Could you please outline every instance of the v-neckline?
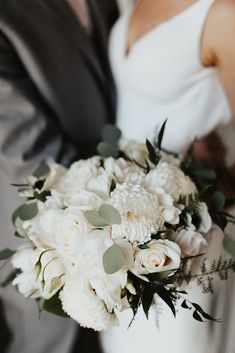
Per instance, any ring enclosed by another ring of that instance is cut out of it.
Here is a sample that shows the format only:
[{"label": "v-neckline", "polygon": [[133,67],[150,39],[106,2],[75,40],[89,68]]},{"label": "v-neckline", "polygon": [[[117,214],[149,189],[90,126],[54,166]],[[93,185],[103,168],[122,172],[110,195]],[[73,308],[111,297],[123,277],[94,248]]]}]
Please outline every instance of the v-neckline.
[{"label": "v-neckline", "polygon": [[192,10],[199,2],[200,4],[200,0],[196,0],[190,4],[185,7],[184,9],[169,17],[154,26],[149,30],[147,31],[136,40],[134,42],[129,49],[128,47],[130,28],[130,23],[132,19],[132,17],[137,6],[138,6],[139,0],[135,3],[130,3],[129,10],[128,8],[127,14],[124,37],[125,35],[124,42],[124,59],[128,59],[135,47],[142,43],[147,38],[157,31],[172,20],[179,18],[186,13]]}]

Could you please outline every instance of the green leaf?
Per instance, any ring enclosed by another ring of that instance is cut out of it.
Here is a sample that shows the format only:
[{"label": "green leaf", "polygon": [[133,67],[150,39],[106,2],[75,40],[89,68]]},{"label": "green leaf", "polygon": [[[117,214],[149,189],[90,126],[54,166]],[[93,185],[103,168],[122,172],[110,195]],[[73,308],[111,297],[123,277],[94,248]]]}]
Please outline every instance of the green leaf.
[{"label": "green leaf", "polygon": [[217,175],[216,175],[215,171],[214,171],[211,169],[194,169],[196,170],[192,170],[192,175],[196,177],[200,177],[200,178],[212,180],[216,179]]},{"label": "green leaf", "polygon": [[158,286],[154,287],[155,291],[167,305],[168,305],[172,312],[174,316],[176,316],[176,312],[174,304],[171,299],[169,291],[167,290],[162,286]]},{"label": "green leaf", "polygon": [[118,148],[116,145],[113,145],[107,142],[102,142],[97,145],[97,150],[99,154],[99,155],[105,158],[109,157],[118,158],[119,153]]},{"label": "green leaf", "polygon": [[212,206],[211,206],[213,211],[215,212],[219,212],[222,211],[225,206],[225,202],[226,200],[224,195],[223,192],[219,191],[217,191],[213,194],[212,201]]},{"label": "green leaf", "polygon": [[0,283],[0,287],[4,288],[8,286],[21,272],[21,270],[19,269],[14,269],[7,277],[4,281]]},{"label": "green leaf", "polygon": [[155,150],[155,149],[151,143],[147,138],[146,141],[146,146],[148,150],[149,158],[150,161],[154,164],[156,164],[158,160],[156,151]]},{"label": "green leaf", "polygon": [[164,134],[165,129],[167,121],[167,118],[162,125],[158,135],[157,144],[159,150],[161,149],[162,141]]},{"label": "green leaf", "polygon": [[215,319],[204,311],[200,306],[201,305],[195,304],[197,303],[192,303],[192,304],[197,311],[206,319],[212,321],[220,322],[218,321],[220,320]]},{"label": "green leaf", "polygon": [[143,291],[142,298],[142,306],[147,319],[148,319],[148,315],[150,307],[152,303],[154,295],[154,290],[149,285],[145,285],[145,287]]},{"label": "green leaf", "polygon": [[115,208],[110,205],[106,204],[103,204],[98,211],[94,210],[85,211],[84,214],[88,222],[93,226],[98,228],[101,227],[107,226],[111,224],[120,224],[121,222],[121,217],[119,213]]},{"label": "green leaf", "polygon": [[181,305],[181,307],[187,309],[191,310],[191,307],[189,307],[186,301],[187,300],[184,300]]},{"label": "green leaf", "polygon": [[53,314],[58,315],[56,316],[68,317],[68,316],[64,311],[62,308],[62,304],[60,299],[59,296],[59,292],[57,292],[53,297],[47,300],[43,301],[38,305],[40,305],[40,309],[41,311],[43,310]]},{"label": "green leaf", "polygon": [[106,250],[103,256],[103,265],[104,269],[107,274],[111,274],[115,273],[121,269],[124,263],[124,255],[122,250],[121,247],[116,244],[113,244],[111,247]]},{"label": "green leaf", "polygon": [[224,247],[227,252],[235,258],[235,240],[230,236],[229,235],[225,235],[224,237],[223,244]]},{"label": "green leaf", "polygon": [[37,178],[40,178],[46,175],[50,170],[49,166],[44,162],[42,162],[36,169],[33,173],[33,176]]},{"label": "green leaf", "polygon": [[115,126],[113,125],[109,125],[109,124],[105,126],[102,132],[102,138],[104,141],[109,143],[112,144],[115,142],[117,142],[121,137],[121,130]]},{"label": "green leaf", "polygon": [[1,251],[0,252],[0,261],[5,260],[9,258],[16,253],[14,252],[16,251],[11,250],[7,248]]},{"label": "green leaf", "polygon": [[106,221],[107,221],[107,224],[121,224],[121,217],[117,209],[112,206],[107,204],[102,204],[98,212],[99,216]]},{"label": "green leaf", "polygon": [[37,215],[38,211],[38,207],[36,202],[30,202],[32,203],[28,203],[21,206],[13,213],[12,218],[13,224],[15,224],[16,219],[19,218],[23,221],[29,220],[33,218]]},{"label": "green leaf", "polygon": [[85,216],[89,224],[95,227],[100,228],[98,227],[103,227],[109,225],[109,223],[105,221],[105,220],[101,218],[98,212],[99,211],[94,210],[84,211],[84,216]]},{"label": "green leaf", "polygon": [[196,309],[193,313],[193,318],[198,321],[203,322],[203,319],[202,318],[197,311]]}]

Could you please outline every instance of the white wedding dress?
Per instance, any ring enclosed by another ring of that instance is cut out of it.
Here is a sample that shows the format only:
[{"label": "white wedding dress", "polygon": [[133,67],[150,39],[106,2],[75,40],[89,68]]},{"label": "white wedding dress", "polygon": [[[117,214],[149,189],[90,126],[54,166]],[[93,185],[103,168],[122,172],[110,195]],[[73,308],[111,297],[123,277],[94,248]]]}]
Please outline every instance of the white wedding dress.
[{"label": "white wedding dress", "polygon": [[[201,64],[200,55],[201,36],[206,18],[214,0],[198,0],[180,13],[151,30],[135,43],[130,52],[126,53],[129,20],[136,4],[132,0],[112,30],[110,41],[110,56],[118,93],[118,115],[117,122],[125,137],[142,141],[148,137],[168,118],[164,140],[164,147],[176,151],[180,151],[189,145],[195,137],[201,137],[215,129],[218,125],[227,123],[231,118],[231,110],[215,68],[206,68]],[[119,314],[120,326],[103,333],[100,338],[105,353],[235,353],[235,347],[232,330],[232,318],[235,314],[234,305],[228,306],[230,295],[235,290],[233,281],[221,284],[216,282],[215,295],[203,295],[197,286],[192,287],[189,294],[189,298],[201,304],[205,310],[215,316],[223,319],[221,324],[209,322],[201,323],[193,320],[191,311],[181,310],[175,320],[166,304],[159,304],[151,309],[150,320],[147,322],[141,307],[131,328],[127,328],[132,316],[131,310],[126,310]],[[210,250],[211,256],[218,256],[217,251],[221,244],[221,238],[216,235]],[[159,318],[159,327],[155,322]]]}]

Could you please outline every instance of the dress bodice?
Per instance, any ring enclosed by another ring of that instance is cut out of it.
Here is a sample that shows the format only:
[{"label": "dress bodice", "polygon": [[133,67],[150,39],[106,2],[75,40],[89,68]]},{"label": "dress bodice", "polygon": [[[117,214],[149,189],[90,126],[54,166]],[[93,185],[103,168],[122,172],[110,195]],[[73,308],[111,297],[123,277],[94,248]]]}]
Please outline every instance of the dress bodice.
[{"label": "dress bodice", "polygon": [[126,52],[129,22],[134,9],[134,1],[131,1],[127,9],[113,28],[110,39],[110,55],[112,67],[118,90],[118,111],[117,122],[126,137],[143,141],[148,135],[149,139],[167,117],[168,120],[166,132],[163,141],[164,147],[174,151],[179,151],[188,146],[194,138],[206,135],[219,125],[228,122],[231,117],[231,110],[218,75],[217,69],[212,67],[205,67],[201,62],[200,53],[201,37],[207,15],[214,0],[198,0],[183,11],[158,25],[138,40],[133,46],[129,53]]}]

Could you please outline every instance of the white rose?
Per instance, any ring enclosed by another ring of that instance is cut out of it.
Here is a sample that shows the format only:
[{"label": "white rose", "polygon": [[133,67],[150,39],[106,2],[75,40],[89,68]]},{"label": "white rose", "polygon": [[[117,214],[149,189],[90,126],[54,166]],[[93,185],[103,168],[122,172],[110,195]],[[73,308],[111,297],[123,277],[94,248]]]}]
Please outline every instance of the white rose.
[{"label": "white rose", "polygon": [[206,252],[207,246],[207,242],[203,236],[198,232],[192,229],[183,229],[181,230],[176,232],[172,232],[171,236],[170,234],[170,239],[178,244],[181,249],[183,257],[191,256],[195,256],[203,253]]},{"label": "white rose", "polygon": [[83,191],[73,193],[73,194],[66,196],[64,202],[67,207],[77,207],[83,211],[94,209],[99,209],[99,208],[103,203],[104,202],[102,198],[101,198],[97,195],[95,193],[84,190],[81,190]]},{"label": "white rose", "polygon": [[205,233],[205,234],[209,232],[212,227],[212,220],[208,211],[208,209],[207,205],[203,202],[201,202],[200,205],[199,214],[201,219],[201,223],[199,228],[199,232]]},{"label": "white rose", "polygon": [[54,241],[56,249],[58,250],[62,257],[71,259],[71,260],[76,262],[76,259],[80,250],[80,247],[82,243],[82,238],[88,235],[91,231],[91,227],[85,217],[83,213],[79,208],[75,208],[71,207],[64,210],[60,217],[57,221],[55,228],[54,235]]},{"label": "white rose", "polygon": [[46,209],[40,212],[40,213],[34,221],[35,222],[31,222],[31,225],[28,231],[28,235],[30,240],[38,247],[45,248],[54,248],[55,244],[54,240],[54,236],[57,223],[60,219],[61,215],[63,214],[63,210],[59,209],[55,209],[51,208],[53,209]]},{"label": "white rose", "polygon": [[134,265],[131,271],[136,275],[144,280],[148,280],[146,276],[151,273],[161,272],[165,271],[178,269],[180,265],[180,261],[181,251],[179,246],[175,243],[171,241],[167,240],[153,240],[149,242],[147,249],[137,249],[135,255]]},{"label": "white rose", "polygon": [[91,328],[98,331],[106,330],[117,324],[117,320],[116,316],[113,312],[109,313],[104,303],[96,294],[89,281],[85,276],[81,274],[74,274],[70,276],[66,277],[64,289],[60,293],[60,297],[62,304],[63,310],[83,327]]},{"label": "white rose", "polygon": [[80,160],[72,164],[65,175],[61,180],[59,185],[58,185],[57,189],[62,195],[66,196],[71,195],[74,193],[79,192],[86,189],[87,182],[91,179],[95,178],[99,175],[100,165],[100,157],[95,157],[85,160]]}]

